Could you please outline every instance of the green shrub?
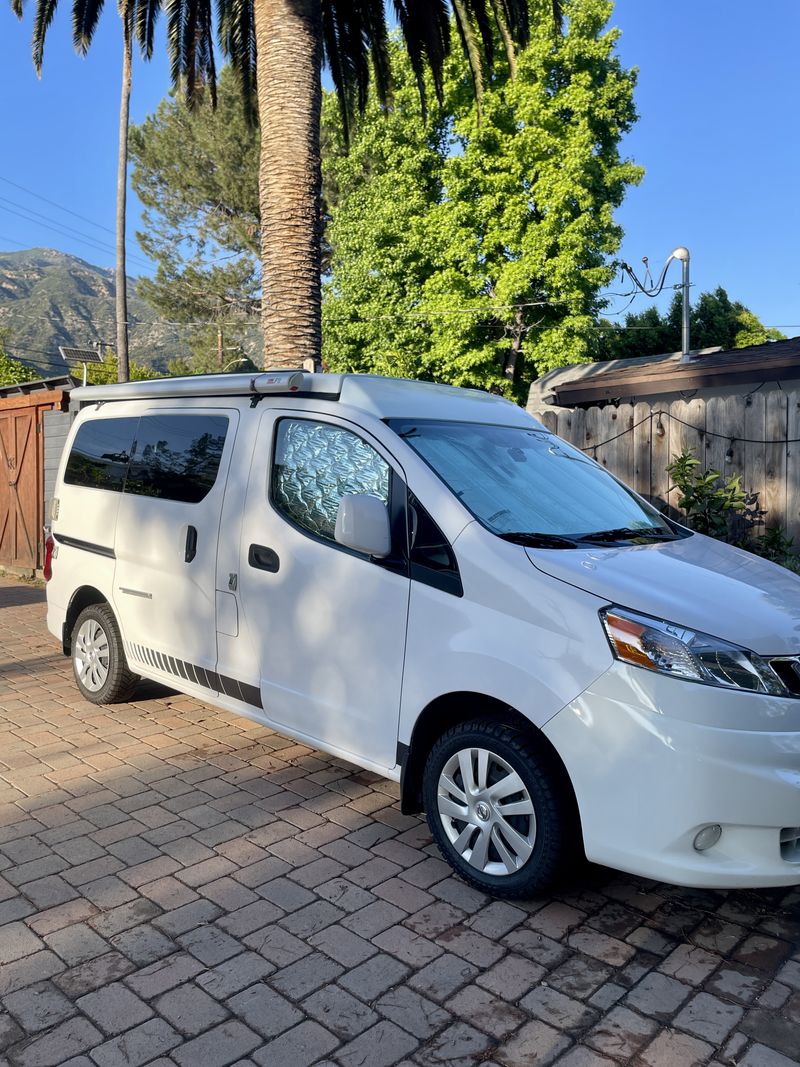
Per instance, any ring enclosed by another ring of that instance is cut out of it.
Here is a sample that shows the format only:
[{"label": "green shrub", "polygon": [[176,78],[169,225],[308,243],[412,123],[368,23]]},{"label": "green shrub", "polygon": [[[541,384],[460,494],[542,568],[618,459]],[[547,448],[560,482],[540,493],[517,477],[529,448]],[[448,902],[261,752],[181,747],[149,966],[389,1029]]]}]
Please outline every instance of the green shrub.
[{"label": "green shrub", "polygon": [[692,529],[736,545],[800,573],[800,560],[793,552],[793,541],[780,526],[766,529],[757,535],[755,529],[764,525],[765,509],[760,508],[758,494],[745,492],[742,486],[740,473],[724,477],[718,470],[699,471],[700,461],[690,449],[684,449],[666,469],[679,493],[677,505],[684,513],[684,522]]}]

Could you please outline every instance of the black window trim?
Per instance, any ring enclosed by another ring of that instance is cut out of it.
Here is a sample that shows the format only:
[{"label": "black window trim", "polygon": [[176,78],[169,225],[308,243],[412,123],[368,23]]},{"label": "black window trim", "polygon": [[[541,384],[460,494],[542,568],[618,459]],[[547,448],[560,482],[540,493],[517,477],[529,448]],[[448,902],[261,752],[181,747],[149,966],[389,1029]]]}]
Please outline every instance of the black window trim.
[{"label": "black window trim", "polygon": [[429,519],[440,533],[446,545],[453,560],[454,566],[453,571],[437,570],[424,564],[414,561],[412,556],[413,548],[410,543],[411,533],[409,525],[409,566],[411,579],[457,597],[463,597],[464,593],[457,556],[451,543],[429,511],[409,488],[407,495],[407,506],[409,517],[412,508],[417,505],[425,512]]}]

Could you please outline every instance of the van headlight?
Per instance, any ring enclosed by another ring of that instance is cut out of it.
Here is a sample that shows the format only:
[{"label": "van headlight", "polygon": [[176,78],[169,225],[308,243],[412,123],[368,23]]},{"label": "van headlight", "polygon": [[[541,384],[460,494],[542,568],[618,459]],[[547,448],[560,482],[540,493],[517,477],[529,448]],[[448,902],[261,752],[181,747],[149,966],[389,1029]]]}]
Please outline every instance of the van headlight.
[{"label": "van headlight", "polygon": [[616,607],[609,607],[599,612],[615,657],[621,661],[674,677],[716,686],[783,696],[791,695],[767,661],[751,651],[704,633]]}]

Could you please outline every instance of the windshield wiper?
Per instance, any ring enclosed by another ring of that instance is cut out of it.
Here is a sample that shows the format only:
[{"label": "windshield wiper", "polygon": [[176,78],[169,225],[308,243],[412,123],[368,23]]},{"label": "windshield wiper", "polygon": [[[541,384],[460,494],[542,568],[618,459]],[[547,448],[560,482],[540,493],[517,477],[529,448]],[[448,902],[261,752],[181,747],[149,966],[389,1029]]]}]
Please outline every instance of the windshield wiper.
[{"label": "windshield wiper", "polygon": [[536,532],[514,531],[499,533],[499,537],[510,542],[528,547],[549,548],[576,548],[578,544],[577,540],[559,535]]},{"label": "windshield wiper", "polygon": [[652,528],[620,528],[602,531],[598,531],[580,535],[577,539],[581,542],[598,543],[640,539],[674,540],[678,538],[673,532]]}]

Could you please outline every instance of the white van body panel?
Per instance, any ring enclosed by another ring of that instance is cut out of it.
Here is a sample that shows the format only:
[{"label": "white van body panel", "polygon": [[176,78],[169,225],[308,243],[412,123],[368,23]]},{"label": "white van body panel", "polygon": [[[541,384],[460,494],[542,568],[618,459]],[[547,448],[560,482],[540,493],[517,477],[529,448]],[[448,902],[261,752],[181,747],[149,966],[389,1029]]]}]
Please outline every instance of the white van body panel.
[{"label": "white van body panel", "polygon": [[[789,863],[781,853],[780,828],[800,825],[800,701],[726,690],[667,677],[616,662],[612,668],[549,722],[543,729],[564,760],[578,799],[587,857],[595,862],[656,879],[699,887],[792,885],[800,881],[797,856]],[[719,843],[703,853],[692,848],[695,835],[705,826],[717,824],[723,829]]]},{"label": "white van body panel", "polygon": [[404,679],[400,740],[409,744],[419,712],[443,694],[462,692],[491,696],[520,712],[539,728],[612,665],[610,648],[596,616],[605,601],[557,581],[522,582],[520,569],[527,561],[524,548],[497,539],[473,519],[454,542],[464,587],[462,599],[413,581]]},{"label": "white van body panel", "polygon": [[587,549],[557,550],[525,549],[536,569],[615,604],[723,638],[767,656],[796,655],[800,649],[800,597],[798,593],[799,578],[784,567],[701,534],[681,540],[620,548],[598,546]]}]

